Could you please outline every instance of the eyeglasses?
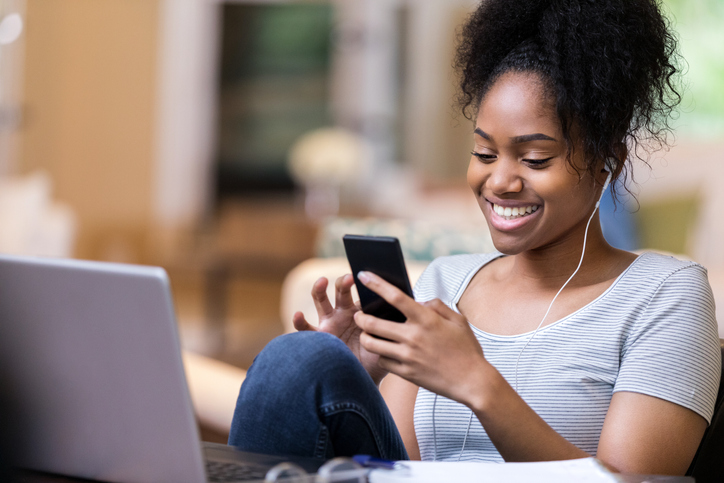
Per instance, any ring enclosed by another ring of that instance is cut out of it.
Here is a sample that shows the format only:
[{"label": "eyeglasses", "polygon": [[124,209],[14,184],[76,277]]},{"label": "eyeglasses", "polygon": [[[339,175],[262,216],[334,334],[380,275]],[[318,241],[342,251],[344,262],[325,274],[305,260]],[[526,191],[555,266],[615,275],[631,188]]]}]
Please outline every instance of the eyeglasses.
[{"label": "eyeglasses", "polygon": [[350,458],[344,457],[339,457],[330,460],[320,467],[316,474],[309,474],[303,469],[297,465],[292,463],[282,463],[273,467],[268,471],[264,480],[257,480],[258,483],[262,482],[267,483],[275,482],[282,483],[367,483],[367,477],[371,469],[364,467]]}]

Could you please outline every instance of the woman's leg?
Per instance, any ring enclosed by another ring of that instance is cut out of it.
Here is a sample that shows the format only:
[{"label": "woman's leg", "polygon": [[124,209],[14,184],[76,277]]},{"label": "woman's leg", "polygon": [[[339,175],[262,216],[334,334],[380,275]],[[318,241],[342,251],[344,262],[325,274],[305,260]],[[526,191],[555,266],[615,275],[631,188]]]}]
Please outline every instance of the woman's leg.
[{"label": "woman's leg", "polygon": [[389,459],[407,459],[407,454],[391,415],[377,387],[357,359],[342,341],[330,334],[315,332],[300,332],[281,336],[269,343],[256,358],[241,388],[232,422],[229,444],[251,452],[324,458],[368,454]]}]

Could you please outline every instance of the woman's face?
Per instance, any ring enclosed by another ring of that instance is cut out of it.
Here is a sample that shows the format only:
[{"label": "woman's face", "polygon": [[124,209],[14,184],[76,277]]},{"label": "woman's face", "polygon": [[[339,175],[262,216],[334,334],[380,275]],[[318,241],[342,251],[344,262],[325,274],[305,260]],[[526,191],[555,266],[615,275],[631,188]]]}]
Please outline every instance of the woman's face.
[{"label": "woman's face", "polygon": [[553,101],[547,96],[541,80],[535,73],[506,73],[497,80],[482,100],[476,124],[474,149],[468,170],[467,179],[487,220],[494,244],[499,251],[508,254],[515,254],[530,250],[544,248],[570,240],[580,246],[583,240],[583,230],[597,200],[600,189],[586,169],[579,149],[574,151],[573,162],[582,172],[581,178],[567,161],[567,148]]}]

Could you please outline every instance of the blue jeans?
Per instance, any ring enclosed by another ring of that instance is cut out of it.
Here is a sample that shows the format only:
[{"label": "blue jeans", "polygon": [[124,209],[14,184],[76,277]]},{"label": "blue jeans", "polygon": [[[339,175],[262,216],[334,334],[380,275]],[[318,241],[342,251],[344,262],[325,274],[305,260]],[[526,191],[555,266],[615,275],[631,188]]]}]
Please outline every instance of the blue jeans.
[{"label": "blue jeans", "polygon": [[367,454],[394,460],[408,459],[404,445],[390,413],[376,385],[351,351],[336,337],[325,333],[311,332],[299,332],[278,337],[268,344],[255,359],[240,390],[230,430],[229,444],[243,450],[260,453],[329,459],[334,457]]}]

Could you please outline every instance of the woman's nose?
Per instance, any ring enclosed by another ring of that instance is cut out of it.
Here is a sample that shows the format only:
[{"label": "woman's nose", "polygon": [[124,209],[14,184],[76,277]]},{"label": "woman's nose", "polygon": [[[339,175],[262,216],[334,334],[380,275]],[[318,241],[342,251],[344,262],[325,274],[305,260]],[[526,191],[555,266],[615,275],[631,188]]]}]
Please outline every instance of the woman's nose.
[{"label": "woman's nose", "polygon": [[501,159],[496,163],[491,164],[492,171],[487,181],[488,188],[495,194],[515,193],[521,191],[523,187],[523,181],[519,172],[520,165],[517,161]]}]

